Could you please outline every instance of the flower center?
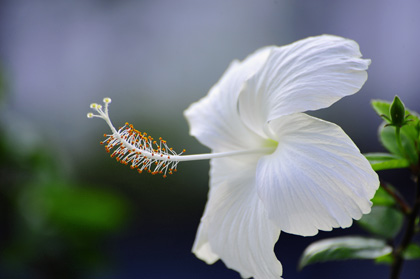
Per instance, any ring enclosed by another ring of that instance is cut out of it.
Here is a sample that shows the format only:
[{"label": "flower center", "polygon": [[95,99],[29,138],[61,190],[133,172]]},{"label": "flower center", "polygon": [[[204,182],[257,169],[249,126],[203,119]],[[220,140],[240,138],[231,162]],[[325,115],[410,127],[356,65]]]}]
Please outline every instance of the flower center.
[{"label": "flower center", "polygon": [[204,160],[224,157],[244,155],[254,153],[271,153],[276,147],[278,143],[273,140],[267,140],[267,144],[260,148],[249,150],[239,150],[227,152],[187,155],[181,155],[185,152],[185,148],[181,153],[176,153],[172,148],[168,147],[167,142],[160,137],[158,142],[150,136],[137,130],[131,125],[127,123],[117,131],[114,127],[109,117],[108,110],[108,106],[111,102],[111,98],[103,98],[105,106],[104,111],[101,105],[94,103],[90,105],[90,108],[95,110],[99,114],[88,113],[86,117],[91,118],[96,117],[104,119],[112,131],[112,134],[105,134],[106,139],[100,144],[105,144],[105,150],[109,153],[113,150],[111,157],[116,159],[119,162],[126,165],[131,164],[130,169],[136,169],[140,173],[146,171],[152,174],[163,174],[163,177],[167,177],[167,174],[172,174],[177,171],[177,166],[180,161],[187,161]]},{"label": "flower center", "polygon": [[269,138],[269,139],[266,140],[263,145],[264,147],[269,148],[273,150],[273,152],[275,151],[278,145],[278,142],[274,140]]}]

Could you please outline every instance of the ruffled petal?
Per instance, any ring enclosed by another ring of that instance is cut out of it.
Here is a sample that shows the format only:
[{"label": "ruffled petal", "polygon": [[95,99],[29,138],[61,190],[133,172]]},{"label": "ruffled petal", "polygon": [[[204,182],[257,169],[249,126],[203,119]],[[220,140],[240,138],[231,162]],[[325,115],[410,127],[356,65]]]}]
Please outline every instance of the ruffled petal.
[{"label": "ruffled petal", "polygon": [[280,117],[270,123],[268,129],[279,143],[275,152],[260,159],[257,169],[257,176],[258,194],[265,204],[270,219],[274,221],[281,230],[289,233],[307,236],[314,235],[320,230],[328,231],[336,227],[350,227],[353,219],[359,219],[362,215],[370,212],[371,208],[370,200],[374,195],[379,185],[378,176],[372,169],[369,163],[350,139],[339,126],[301,113]]},{"label": "ruffled petal", "polygon": [[213,150],[219,152],[227,150],[244,149],[248,147],[254,147],[260,144],[261,138],[248,129],[243,123],[239,116],[237,106],[239,93],[245,81],[259,69],[263,64],[271,51],[271,47],[267,47],[259,50],[245,59],[243,62],[233,61],[217,84],[214,85],[206,96],[197,102],[192,104],[184,113],[190,125],[190,134],[198,139],[202,144],[207,146]]},{"label": "ruffled petal", "polygon": [[259,157],[252,156],[252,160],[248,157],[240,160],[231,158],[213,159],[211,163],[211,186],[208,200],[193,249],[196,256],[208,263],[212,263],[219,258],[223,260],[226,266],[239,272],[243,278],[253,277],[259,279],[281,278],[282,268],[273,251],[275,242],[279,239],[280,230],[268,219],[264,206],[258,196],[255,184],[255,176],[256,164]]},{"label": "ruffled petal", "polygon": [[321,109],[329,106],[343,97],[358,92],[367,79],[367,70],[370,60],[362,59],[358,44],[352,40],[330,35],[323,35],[315,37],[310,37],[282,47],[273,48],[264,66],[252,77],[248,80],[239,97],[239,111],[244,122],[250,129],[263,136],[262,127],[268,122],[281,116],[299,112]]}]

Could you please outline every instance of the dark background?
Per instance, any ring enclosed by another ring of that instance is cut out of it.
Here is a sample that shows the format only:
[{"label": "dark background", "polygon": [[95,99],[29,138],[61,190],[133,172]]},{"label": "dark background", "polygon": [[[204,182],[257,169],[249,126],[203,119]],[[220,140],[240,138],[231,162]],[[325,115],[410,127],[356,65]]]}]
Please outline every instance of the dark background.
[{"label": "dark background", "polygon": [[[266,45],[283,45],[305,37],[327,33],[347,37],[357,41],[365,58],[372,59],[368,81],[360,92],[314,114],[342,126],[363,152],[383,151],[377,140],[377,128],[381,121],[370,107],[370,99],[391,100],[397,93],[409,108],[420,112],[419,82],[420,64],[420,2],[416,0],[368,0],[339,1],[333,0],[309,1],[292,0],[138,1],[91,0],[77,1],[55,0],[2,0],[0,4],[0,167],[0,278],[240,278],[238,273],[227,269],[221,261],[210,266],[199,260],[190,252],[205,203],[208,189],[208,162],[188,162],[180,164],[178,173],[166,179],[145,174],[140,175],[110,159],[98,143],[108,129],[103,121],[85,118],[91,102],[101,102],[103,97],[112,97],[111,116],[115,125],[119,126],[127,121],[156,138],[162,135],[176,151],[185,148],[189,154],[209,151],[188,134],[188,125],[182,113],[193,102],[204,96],[233,59],[242,59],[256,49]],[[310,238],[282,234],[275,248],[277,256],[283,265],[285,278],[388,278],[388,267],[368,261],[337,262],[310,266],[298,273],[296,266],[300,255],[306,246],[315,240],[341,235],[364,234],[356,225],[349,229],[339,229]],[[412,187],[405,170],[381,174],[382,178],[392,182],[410,198]],[[417,262],[406,262],[402,278],[417,278],[420,271]]]}]

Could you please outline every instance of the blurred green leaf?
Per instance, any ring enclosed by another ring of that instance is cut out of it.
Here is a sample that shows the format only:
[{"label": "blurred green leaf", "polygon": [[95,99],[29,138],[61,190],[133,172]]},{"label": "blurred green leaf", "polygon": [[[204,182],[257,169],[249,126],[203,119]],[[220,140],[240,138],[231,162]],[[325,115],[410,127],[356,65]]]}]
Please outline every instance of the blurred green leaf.
[{"label": "blurred green leaf", "polygon": [[[405,249],[405,251],[403,253],[403,258],[407,260],[413,260],[420,259],[420,247],[418,244],[412,243]],[[384,264],[392,264],[393,260],[393,257],[391,253],[388,254],[377,258],[376,258],[375,262],[377,263]]]},{"label": "blurred green leaf", "polygon": [[369,154],[364,154],[365,156],[369,161],[373,169],[376,171],[391,169],[405,168],[410,166],[410,162],[408,160],[398,156],[386,153],[367,153]]},{"label": "blurred green leaf", "polygon": [[390,118],[390,109],[391,103],[386,101],[378,100],[372,100],[371,104],[373,108],[375,111],[379,116],[384,115],[389,118]]},{"label": "blurred green leaf", "polygon": [[48,190],[46,198],[49,199],[48,203],[50,218],[63,226],[69,226],[93,230],[112,230],[120,226],[124,212],[124,205],[117,197],[104,191],[91,188],[73,187],[65,187],[59,188],[55,187]]},{"label": "blurred green leaf", "polygon": [[33,225],[35,229],[47,230],[52,228],[61,232],[70,234],[89,233],[101,233],[117,229],[121,226],[125,219],[127,208],[122,198],[112,193],[107,192],[102,189],[97,189],[90,187],[83,187],[62,182],[53,182],[42,185],[35,185],[22,197],[21,203],[24,214],[28,220]]},{"label": "blurred green leaf", "polygon": [[375,259],[375,263],[380,264],[388,264],[388,265],[392,264],[392,263],[394,259],[392,255],[392,253],[388,253],[388,254],[381,256]]},{"label": "blurred green leaf", "polygon": [[[371,104],[376,113],[380,116],[384,115],[389,118],[391,118],[390,111],[391,106],[391,102],[382,100],[373,100],[372,99]],[[405,115],[406,116],[414,113],[407,109],[406,108]]]},{"label": "blurred green leaf", "polygon": [[374,206],[391,206],[395,204],[395,200],[393,196],[389,193],[382,187],[379,187],[373,199],[371,200]]},{"label": "blurred green leaf", "polygon": [[375,235],[386,239],[390,239],[396,236],[400,230],[402,226],[404,217],[402,213],[396,209],[391,207],[383,206],[373,206],[371,213],[363,216],[358,222],[359,225],[366,230]]},{"label": "blurred green leaf", "polygon": [[[384,127],[386,123],[385,122],[380,126],[379,131],[379,137],[381,142],[387,150],[396,155],[400,157],[407,158],[412,164],[417,164],[418,160],[418,154],[420,150],[419,144],[420,138],[420,123],[419,116],[416,112],[406,109],[405,116],[409,115],[410,122],[406,125],[401,128],[401,138],[404,151],[398,149],[398,145],[396,141],[395,131],[395,127]],[[391,103],[386,101],[378,100],[373,100],[371,104],[374,110],[376,111],[379,116],[384,115],[390,119],[390,109]]]},{"label": "blurred green leaf", "polygon": [[334,260],[361,259],[374,259],[385,255],[391,252],[391,247],[387,245],[385,241],[378,239],[352,236],[354,237],[340,237],[322,240],[313,243],[306,248],[300,260],[299,265],[300,269],[310,264]]},{"label": "blurred green leaf", "polygon": [[379,134],[380,140],[384,147],[390,152],[395,155],[399,157],[407,158],[411,164],[417,164],[418,160],[418,153],[416,149],[416,145],[418,140],[415,136],[417,132],[415,127],[412,124],[401,127],[401,139],[402,145],[404,150],[400,150],[397,143],[396,138],[395,127],[385,127],[385,125],[381,125],[379,129]]},{"label": "blurred green leaf", "polygon": [[420,259],[420,247],[419,245],[415,243],[411,243],[404,251],[403,255],[404,259],[412,260],[415,259]]}]

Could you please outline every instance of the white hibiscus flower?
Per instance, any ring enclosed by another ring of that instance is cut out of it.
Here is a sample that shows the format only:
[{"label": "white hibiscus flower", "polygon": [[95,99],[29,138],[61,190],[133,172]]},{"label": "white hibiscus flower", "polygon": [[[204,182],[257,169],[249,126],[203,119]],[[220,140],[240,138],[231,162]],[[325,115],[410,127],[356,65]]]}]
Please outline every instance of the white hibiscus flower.
[{"label": "white hibiscus flower", "polygon": [[273,248],[281,231],[306,236],[314,235],[320,230],[328,231],[337,227],[350,227],[353,219],[359,219],[362,215],[370,212],[371,205],[370,201],[379,185],[378,177],[349,137],[336,125],[307,115],[302,112],[328,107],[342,97],[356,93],[367,79],[367,70],[370,60],[362,59],[357,42],[336,36],[325,35],[305,39],[283,47],[267,47],[259,50],[241,62],[234,61],[217,84],[213,86],[208,95],[188,108],[185,113],[191,128],[190,133],[215,153],[237,150],[251,150],[269,148],[262,152],[211,160],[209,197],[193,249],[196,256],[210,264],[221,258],[228,267],[240,272],[242,277],[277,278],[282,274],[282,267],[274,255]]},{"label": "white hibiscus flower", "polygon": [[127,124],[117,131],[112,125],[108,115],[109,98],[105,98],[105,110],[98,104],[91,105],[98,113],[87,116],[104,118],[111,127],[112,133],[105,142],[107,150],[115,148],[113,156],[141,172],[145,170],[154,173],[172,174],[180,161],[210,159],[210,188],[207,205],[199,227],[193,250],[198,257],[210,264],[220,259],[230,268],[236,270],[245,278],[252,277],[261,279],[278,278],[282,275],[282,267],[275,255],[273,249],[281,231],[304,236],[314,235],[320,230],[328,231],[334,228],[351,226],[352,221],[371,211],[371,199],[379,185],[377,175],[355,145],[339,126],[310,116],[302,112],[326,108],[343,97],[358,92],[367,78],[367,70],[370,60],[362,59],[357,42],[336,36],[325,35],[308,38],[283,47],[266,47],[257,51],[241,62],[234,61],[219,81],[204,98],[193,104],[184,112],[191,128],[190,133],[211,150],[211,154],[181,155],[171,150],[161,138],[158,142]]}]

